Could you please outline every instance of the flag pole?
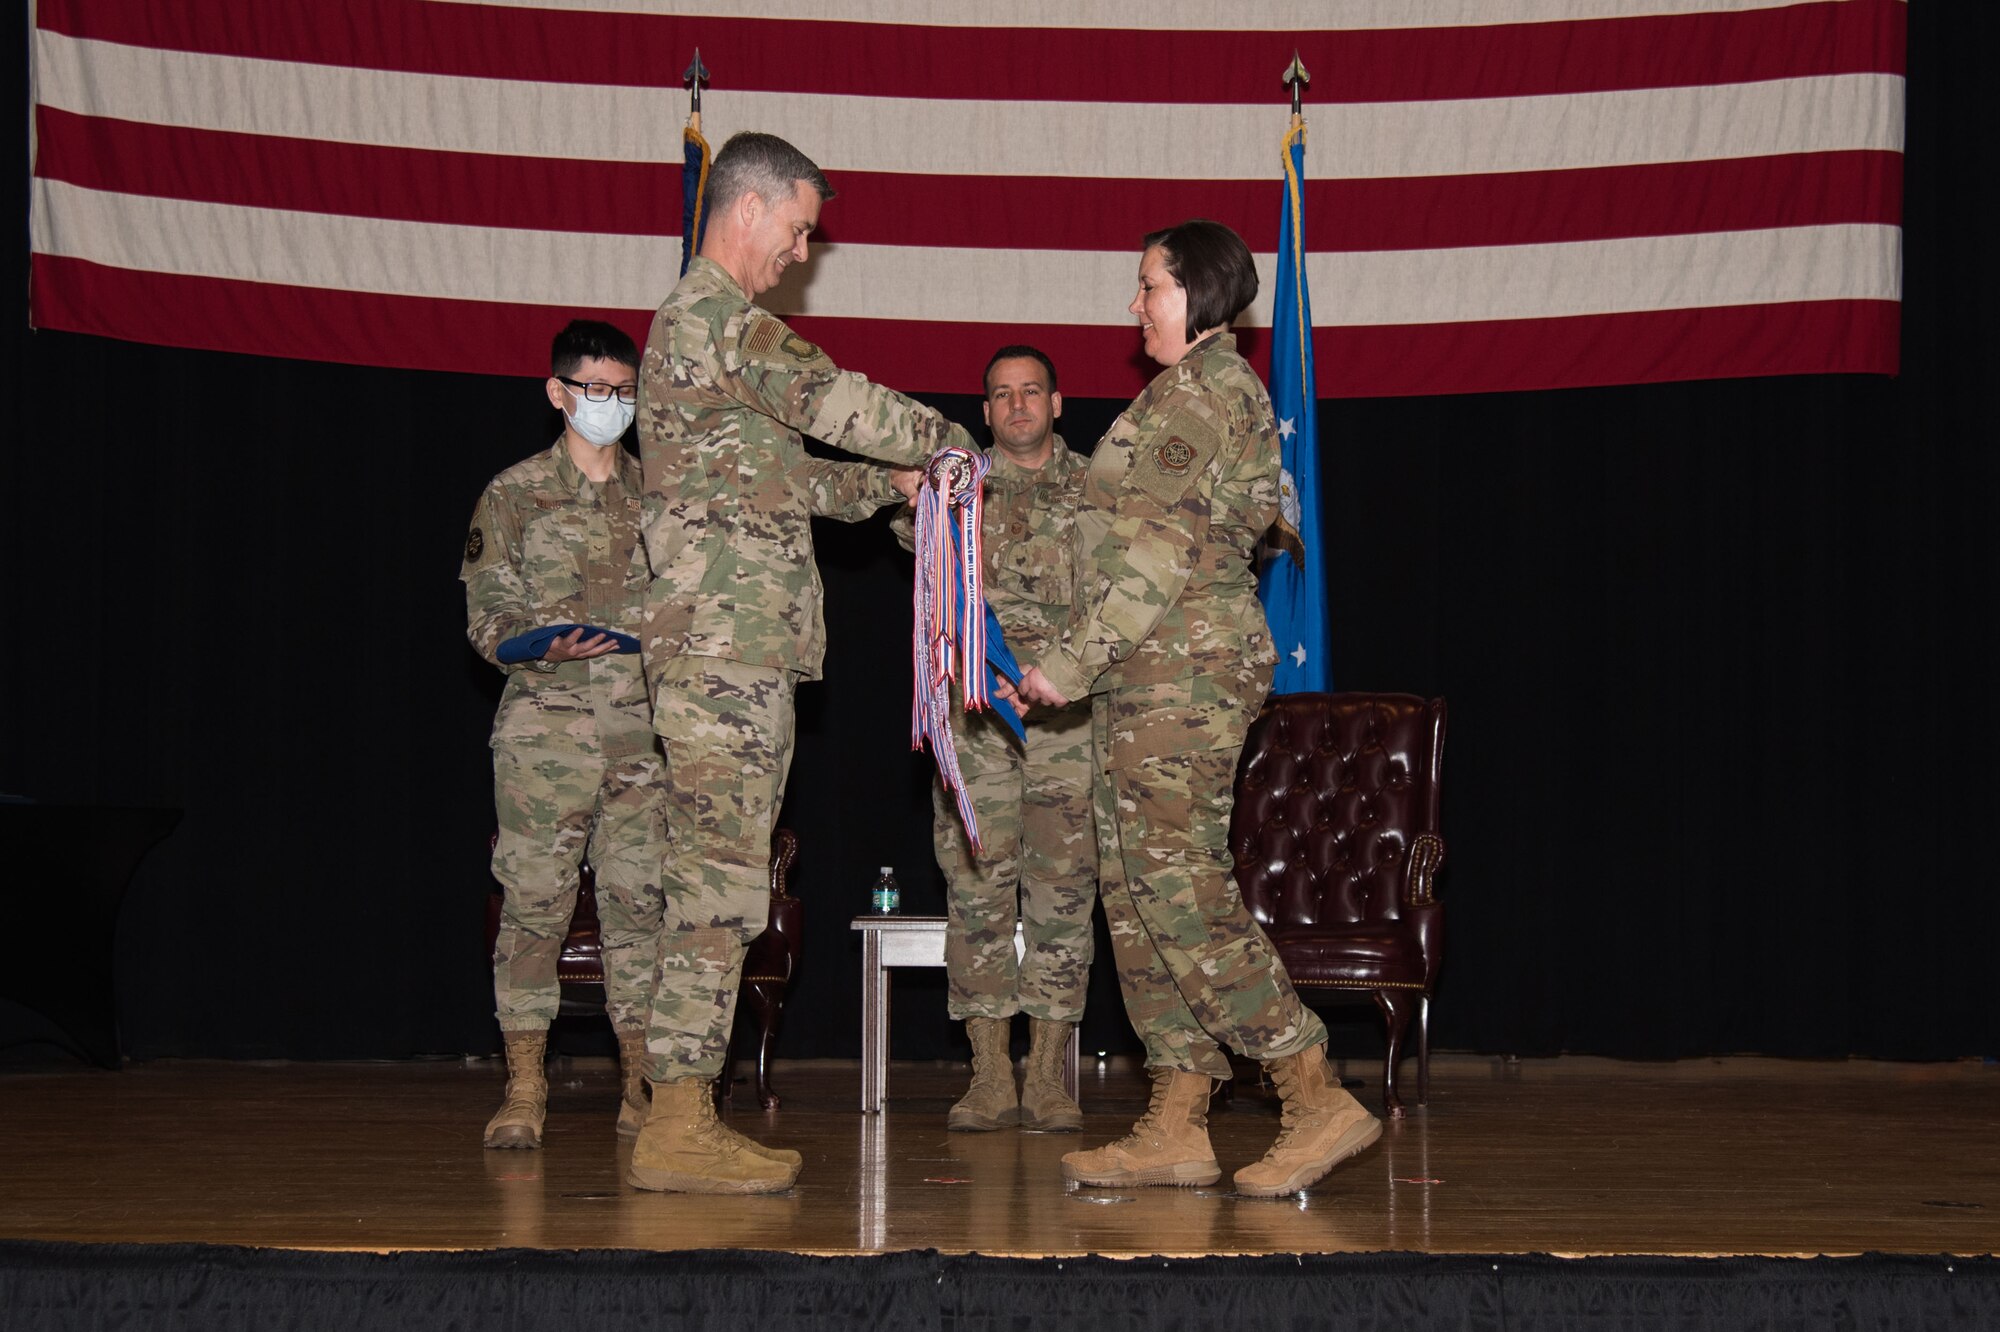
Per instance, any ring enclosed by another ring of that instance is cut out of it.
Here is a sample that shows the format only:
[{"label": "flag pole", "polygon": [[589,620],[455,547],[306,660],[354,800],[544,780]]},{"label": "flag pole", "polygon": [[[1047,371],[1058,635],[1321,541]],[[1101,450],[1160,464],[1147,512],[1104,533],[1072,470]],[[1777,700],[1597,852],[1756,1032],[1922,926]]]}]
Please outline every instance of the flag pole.
[{"label": "flag pole", "polygon": [[684,275],[694,255],[698,252],[705,224],[705,191],[711,156],[709,146],[701,132],[701,95],[711,76],[696,47],[692,61],[683,74],[682,82],[690,91],[690,112],[684,128],[683,213],[683,255],[679,271]]},{"label": "flag pole", "polygon": [[696,131],[700,131],[701,101],[702,90],[710,80],[710,73],[703,63],[697,46],[692,60],[682,77],[683,86],[690,89],[690,114],[687,124]]}]

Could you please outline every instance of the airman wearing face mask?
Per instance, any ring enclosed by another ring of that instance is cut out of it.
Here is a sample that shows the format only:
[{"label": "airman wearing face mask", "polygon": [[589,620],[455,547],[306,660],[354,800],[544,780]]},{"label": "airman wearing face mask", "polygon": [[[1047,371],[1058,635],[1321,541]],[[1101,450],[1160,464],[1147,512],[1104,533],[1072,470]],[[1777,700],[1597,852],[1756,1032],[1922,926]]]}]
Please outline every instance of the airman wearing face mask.
[{"label": "airman wearing face mask", "polygon": [[591,357],[577,368],[577,374],[591,377],[580,379],[552,375],[549,387],[551,400],[563,411],[570,432],[600,450],[616,446],[632,423],[636,412],[637,392],[633,369]]},{"label": "airman wearing face mask", "polygon": [[[639,657],[599,629],[636,636],[649,577],[640,541],[640,470],[636,456],[618,446],[636,413],[638,352],[629,337],[611,325],[577,320],[556,338],[544,392],[564,423],[553,445],[495,477],[480,500],[464,553],[469,636],[474,647],[509,676],[492,735],[498,834],[491,867],[504,892],[494,955],[496,1013],[506,1044],[509,1077],[503,1105],[484,1131],[486,1147],[538,1148],[546,1096],[543,1068],[547,1027],[559,1008],[557,961],[578,894],[580,864],[586,856],[595,873],[609,1014],[620,1043],[627,1093],[618,1120],[620,1131],[635,1134],[645,1115],[641,1074],[652,967],[665,906],[659,874],[665,851],[665,764],[655,735]],[[539,642],[534,631],[560,625],[585,626]]]}]

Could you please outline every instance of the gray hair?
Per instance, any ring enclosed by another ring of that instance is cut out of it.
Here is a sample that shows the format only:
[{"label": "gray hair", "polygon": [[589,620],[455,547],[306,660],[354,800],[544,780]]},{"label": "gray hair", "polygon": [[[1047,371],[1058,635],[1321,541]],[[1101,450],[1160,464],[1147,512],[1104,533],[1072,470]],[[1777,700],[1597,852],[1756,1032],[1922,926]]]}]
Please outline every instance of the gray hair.
[{"label": "gray hair", "polygon": [[767,133],[744,131],[731,136],[713,160],[709,172],[705,210],[716,214],[727,208],[745,193],[754,193],[771,205],[787,201],[795,194],[797,181],[810,183],[823,201],[834,199],[836,193],[816,164],[786,140]]}]

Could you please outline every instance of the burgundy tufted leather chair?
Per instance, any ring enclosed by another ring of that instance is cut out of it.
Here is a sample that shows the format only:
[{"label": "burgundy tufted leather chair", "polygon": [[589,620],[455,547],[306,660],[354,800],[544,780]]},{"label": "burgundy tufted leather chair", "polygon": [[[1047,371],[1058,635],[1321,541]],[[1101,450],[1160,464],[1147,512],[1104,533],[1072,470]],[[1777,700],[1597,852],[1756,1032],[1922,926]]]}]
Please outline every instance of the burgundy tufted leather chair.
[{"label": "burgundy tufted leather chair", "polygon": [[1434,876],[1445,855],[1438,819],[1446,702],[1404,694],[1343,692],[1274,695],[1248,735],[1238,773],[1230,834],[1237,883],[1246,902],[1274,944],[1301,997],[1310,1005],[1360,993],[1372,996],[1388,1025],[1383,1101],[1391,1117],[1404,1116],[1396,1076],[1410,1019],[1417,1018],[1418,1105],[1428,1102],[1428,1008],[1440,961],[1443,907],[1434,896]]},{"label": "burgundy tufted leather chair", "polygon": [[[770,869],[771,904],[766,931],[749,945],[741,984],[759,1028],[756,1087],[759,1105],[768,1110],[781,1104],[769,1081],[769,1059],[789,986],[799,964],[803,935],[803,903],[788,892],[788,874],[798,855],[797,837],[789,829],[775,829],[772,839]],[[575,911],[558,962],[558,979],[562,987],[561,1011],[565,1016],[603,1012],[604,976],[593,870],[587,863],[583,868]],[[487,944],[490,955],[497,934],[502,898],[496,886],[488,905]],[[730,1070],[726,1063],[718,1088],[718,1098],[729,1095]]]}]

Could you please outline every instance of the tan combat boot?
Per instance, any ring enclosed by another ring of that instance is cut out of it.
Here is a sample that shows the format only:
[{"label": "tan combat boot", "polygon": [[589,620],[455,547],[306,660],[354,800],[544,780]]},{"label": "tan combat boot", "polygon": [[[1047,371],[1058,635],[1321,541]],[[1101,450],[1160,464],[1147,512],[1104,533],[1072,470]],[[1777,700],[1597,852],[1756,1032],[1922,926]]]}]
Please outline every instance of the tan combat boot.
[{"label": "tan combat boot", "polygon": [[545,1069],[546,1031],[503,1031],[508,1076],[503,1104],[484,1129],[484,1147],[497,1149],[536,1149],[540,1147],[547,1099],[547,1086]]},{"label": "tan combat boot", "polygon": [[1031,1018],[1031,1042],[1021,1096],[1021,1125],[1027,1129],[1048,1132],[1078,1132],[1082,1126],[1081,1110],[1063,1086],[1068,1043],[1075,1024]]},{"label": "tan combat boot", "polygon": [[634,1145],[626,1180],[638,1189],[706,1194],[755,1194],[781,1191],[795,1182],[799,1169],[743,1148],[738,1137],[725,1131],[715,1113],[709,1080],[687,1078],[653,1083],[649,1115]]},{"label": "tan combat boot", "polygon": [[948,1112],[949,1131],[990,1131],[1019,1122],[1020,1109],[1009,1051],[1009,1018],[967,1018],[965,1027],[973,1049],[973,1079],[969,1090]]},{"label": "tan combat boot", "polygon": [[1206,1075],[1177,1069],[1156,1068],[1147,1070],[1154,1082],[1150,1105],[1126,1137],[1097,1149],[1066,1154],[1062,1159],[1062,1173],[1069,1182],[1101,1186],[1171,1185],[1196,1186],[1215,1183],[1222,1176],[1207,1135],[1207,1108],[1214,1081]]},{"label": "tan combat boot", "polygon": [[647,1116],[648,1106],[644,1070],[647,1053],[644,1028],[632,1030],[621,1029],[616,1032],[618,1044],[621,1081],[621,1098],[615,1131],[619,1136],[632,1137],[639,1133]]},{"label": "tan combat boot", "polygon": [[[647,1054],[644,1030],[628,1032],[620,1030],[618,1034],[622,1085],[621,1105],[617,1121],[617,1133],[621,1136],[637,1136],[646,1120],[649,1108],[644,1071]],[[794,1150],[766,1147],[737,1132],[718,1118],[718,1128],[742,1149],[794,1168],[802,1165],[802,1156]]]},{"label": "tan combat boot", "polygon": [[[718,1113],[717,1126],[724,1136],[731,1140],[741,1149],[795,1169],[802,1165],[802,1155],[794,1150],[768,1147],[735,1130]],[[711,1084],[711,1105],[721,1100],[719,1090],[715,1084]]]},{"label": "tan combat boot", "polygon": [[1262,1159],[1235,1172],[1235,1189],[1248,1197],[1274,1197],[1299,1191],[1322,1179],[1337,1163],[1362,1151],[1381,1137],[1382,1125],[1331,1076],[1322,1043],[1295,1055],[1271,1060],[1266,1066],[1283,1100],[1281,1133]]}]

